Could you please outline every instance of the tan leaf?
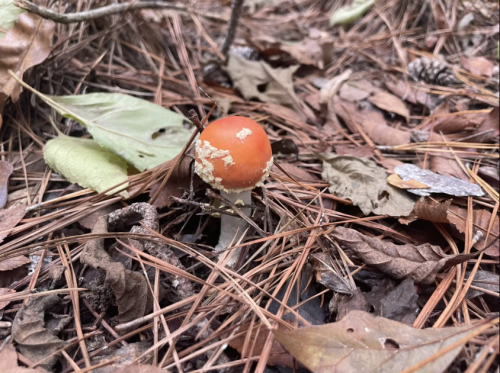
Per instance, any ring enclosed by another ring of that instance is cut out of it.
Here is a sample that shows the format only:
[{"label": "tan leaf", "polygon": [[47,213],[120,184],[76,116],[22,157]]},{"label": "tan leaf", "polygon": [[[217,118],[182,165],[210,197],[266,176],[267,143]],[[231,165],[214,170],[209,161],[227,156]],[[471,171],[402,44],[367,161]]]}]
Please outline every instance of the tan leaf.
[{"label": "tan leaf", "polygon": [[55,23],[50,20],[46,20],[37,15],[29,13],[24,13],[19,15],[18,21],[14,25],[5,35],[0,41],[0,92],[7,96],[11,96],[14,102],[18,100],[21,89],[21,86],[9,75],[8,70],[12,70],[15,74],[21,77],[27,69],[43,62],[49,54],[55,27]]},{"label": "tan leaf", "polygon": [[23,265],[31,263],[31,260],[24,256],[18,256],[12,258],[6,259],[2,261],[0,261],[0,271],[8,271],[22,266]]},{"label": "tan leaf", "polygon": [[412,179],[405,181],[401,179],[398,175],[394,173],[387,178],[387,182],[392,185],[401,189],[427,189],[430,187],[422,183]]},{"label": "tan leaf", "polygon": [[445,176],[454,177],[464,181],[469,181],[470,177],[467,175],[465,173],[454,158],[450,158],[443,156],[430,156],[430,162],[429,167],[432,171]]},{"label": "tan leaf", "polygon": [[21,221],[25,214],[25,206],[17,206],[9,209],[4,209],[0,210],[0,243],[9,235],[12,228],[13,228]]},{"label": "tan leaf", "polygon": [[8,192],[8,183],[9,177],[11,174],[13,170],[13,166],[9,163],[5,161],[0,161],[0,209],[2,209],[6,204],[8,197],[7,198]]},{"label": "tan leaf", "polygon": [[[15,293],[16,291],[12,289],[4,288],[0,288],[0,297],[3,295]],[[0,301],[0,310],[4,309],[10,302],[10,301],[6,300],[8,301]],[[0,371],[2,371],[1,368]]]},{"label": "tan leaf", "polygon": [[336,145],[335,147],[335,151],[337,155],[349,155],[354,156],[360,158],[369,158],[373,156],[373,147],[372,147],[368,145],[358,146]]},{"label": "tan leaf", "polygon": [[18,356],[15,348],[13,345],[12,340],[1,349],[0,354],[0,372],[5,373],[46,373],[46,371],[42,369],[38,368],[34,368],[22,367],[18,366]]},{"label": "tan leaf", "polygon": [[[476,330],[478,326],[473,325],[445,328],[417,329],[402,323],[377,316],[361,311],[352,311],[339,322],[316,326],[300,328],[293,331],[274,330],[275,337],[293,356],[313,373],[350,373],[355,372],[372,373],[376,372],[391,373],[399,373],[421,362]],[[443,373],[462,349],[464,342],[455,348],[423,366],[418,372],[423,373]]]},{"label": "tan leaf", "polygon": [[121,367],[113,371],[113,373],[169,373],[169,370],[166,370],[155,366],[142,364],[131,364],[133,365],[128,365],[124,367]]},{"label": "tan leaf", "polygon": [[[480,125],[476,129],[473,134],[478,134],[483,133],[480,139],[476,139],[477,142],[486,142],[490,141],[495,137],[499,137],[500,115],[500,108],[494,107],[488,114],[484,115],[484,119]],[[489,134],[485,134],[484,131],[490,131]]]},{"label": "tan leaf", "polygon": [[408,109],[404,103],[401,99],[387,92],[382,91],[378,91],[368,98],[369,101],[376,106],[381,109],[390,112],[395,113],[405,118],[407,122],[409,122],[410,114]]},{"label": "tan leaf", "polygon": [[371,94],[377,90],[377,88],[367,81],[348,81],[340,87],[339,95],[342,99],[351,102],[358,102],[368,98]]},{"label": "tan leaf", "polygon": [[416,104],[420,104],[426,106],[432,110],[436,107],[436,99],[430,95],[426,93],[419,90],[413,89],[413,87],[402,80],[399,80],[395,82],[387,81],[386,85],[389,90],[399,97],[411,103]]},{"label": "tan leaf", "polygon": [[425,244],[417,246],[410,244],[402,245],[398,245],[371,237],[364,235],[353,229],[340,227],[336,227],[331,235],[344,247],[353,251],[367,264],[374,267],[396,279],[411,278],[417,283],[425,285],[432,284],[440,271],[472,258],[472,255],[458,254],[460,255],[446,255],[439,246],[434,246],[429,244]]},{"label": "tan leaf", "polygon": [[[256,328],[253,329],[250,338],[247,351],[241,355],[243,358],[250,357],[251,346],[254,345],[252,356],[260,356],[263,350],[269,331],[267,328],[261,327],[260,330]],[[279,342],[273,341],[267,364],[272,365],[277,365],[285,367],[293,367],[293,358],[282,346]],[[242,353],[246,335],[242,335],[232,339],[229,343],[229,345],[240,353]],[[245,324],[241,325],[238,331],[243,332],[247,331],[250,325],[249,322]],[[288,330],[280,324],[278,329],[283,331]]]},{"label": "tan leaf", "polygon": [[492,76],[494,66],[492,62],[483,57],[479,57],[463,58],[462,56],[461,60],[463,67],[470,72],[475,75],[484,76],[491,78]]},{"label": "tan leaf", "polygon": [[[293,164],[280,162],[279,164],[282,169],[297,181],[304,181],[315,182],[319,180],[319,178],[303,169]],[[273,165],[272,170],[274,173],[284,176],[288,178],[285,173],[282,172],[277,166]]]},{"label": "tan leaf", "polygon": [[352,295],[355,290],[349,281],[345,279],[340,271],[338,266],[333,260],[330,254],[323,252],[310,255],[309,260],[314,270],[316,281],[328,288],[338,293],[340,293]]},{"label": "tan leaf", "polygon": [[437,223],[448,223],[447,213],[452,200],[447,200],[440,202],[428,197],[421,197],[416,203],[414,208],[414,212],[419,219],[421,219]]},{"label": "tan leaf", "polygon": [[480,126],[486,118],[488,114],[484,113],[470,112],[472,113],[465,112],[463,113],[452,113],[448,115],[441,117],[435,119],[434,124],[433,130],[438,133],[441,132],[445,133],[449,133],[458,132],[466,129],[472,127],[474,128]]},{"label": "tan leaf", "polygon": [[378,163],[383,166],[386,170],[386,172],[391,173],[395,173],[394,168],[395,167],[399,166],[404,164],[404,163],[396,159],[392,158],[386,158],[382,161]]},{"label": "tan leaf", "polygon": [[300,63],[307,65],[312,65],[316,66],[322,70],[324,66],[323,61],[323,52],[317,40],[307,39],[307,38],[297,43],[291,44],[282,43],[280,50],[288,53]]}]

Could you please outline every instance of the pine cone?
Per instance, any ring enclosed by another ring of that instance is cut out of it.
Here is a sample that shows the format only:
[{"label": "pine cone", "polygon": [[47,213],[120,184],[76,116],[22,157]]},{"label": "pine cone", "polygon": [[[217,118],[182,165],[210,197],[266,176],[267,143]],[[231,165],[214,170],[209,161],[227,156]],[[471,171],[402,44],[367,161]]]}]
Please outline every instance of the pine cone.
[{"label": "pine cone", "polygon": [[443,62],[438,60],[421,57],[409,63],[407,69],[408,74],[416,81],[423,81],[429,84],[435,84],[445,86],[461,83],[455,76],[452,70]]}]

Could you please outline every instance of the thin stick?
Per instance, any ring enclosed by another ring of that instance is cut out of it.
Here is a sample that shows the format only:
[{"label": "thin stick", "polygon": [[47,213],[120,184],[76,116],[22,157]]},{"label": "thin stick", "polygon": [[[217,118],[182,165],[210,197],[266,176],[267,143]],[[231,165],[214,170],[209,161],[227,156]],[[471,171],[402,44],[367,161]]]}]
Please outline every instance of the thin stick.
[{"label": "thin stick", "polygon": [[235,37],[236,31],[242,11],[243,7],[244,0],[232,0],[231,9],[231,15],[229,20],[228,25],[221,48],[221,53],[227,58],[231,46],[233,42]]},{"label": "thin stick", "polygon": [[106,16],[121,13],[125,11],[129,11],[143,9],[170,9],[180,11],[188,11],[185,7],[159,1],[146,1],[131,3],[118,3],[87,11],[68,14],[64,14],[58,13],[44,7],[39,6],[27,0],[14,0],[15,5],[30,12],[38,15],[46,19],[52,20],[58,23],[68,24],[87,21]]}]

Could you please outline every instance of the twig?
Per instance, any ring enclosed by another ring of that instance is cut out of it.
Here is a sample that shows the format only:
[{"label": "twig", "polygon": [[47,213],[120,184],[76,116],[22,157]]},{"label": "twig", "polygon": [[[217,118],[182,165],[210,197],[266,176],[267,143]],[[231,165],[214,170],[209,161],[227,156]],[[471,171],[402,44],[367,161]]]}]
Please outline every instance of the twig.
[{"label": "twig", "polygon": [[243,7],[244,0],[232,0],[231,9],[231,15],[229,20],[228,25],[224,38],[221,49],[221,53],[227,58],[230,48],[233,42],[235,37],[236,31],[242,11]]},{"label": "twig", "polygon": [[185,11],[188,9],[182,6],[174,5],[160,1],[146,1],[131,3],[118,3],[87,11],[67,14],[58,13],[44,7],[39,6],[27,0],[14,0],[15,5],[30,12],[38,15],[43,18],[52,20],[58,23],[67,24],[86,21],[120,13],[127,11],[143,9],[171,9],[179,11]]}]

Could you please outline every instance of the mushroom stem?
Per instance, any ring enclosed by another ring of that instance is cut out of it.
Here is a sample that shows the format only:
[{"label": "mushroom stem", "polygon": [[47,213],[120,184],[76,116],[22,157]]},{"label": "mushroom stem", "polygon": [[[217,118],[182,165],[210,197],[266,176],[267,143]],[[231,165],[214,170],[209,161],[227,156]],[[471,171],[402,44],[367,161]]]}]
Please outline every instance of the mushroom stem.
[{"label": "mushroom stem", "polygon": [[[223,214],[221,217],[221,230],[218,244],[215,248],[215,252],[226,250],[233,241],[233,245],[235,245],[246,231],[248,225],[247,222],[239,217],[236,217]],[[244,204],[248,206],[251,202],[251,191],[247,190],[239,193],[230,193],[221,191],[221,195],[237,206]],[[238,248],[233,251],[227,265],[233,268],[238,259],[241,248]],[[250,216],[251,212],[251,208],[241,208],[241,210],[246,216]]]}]

